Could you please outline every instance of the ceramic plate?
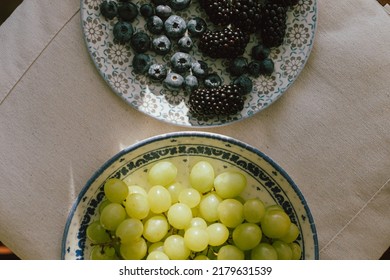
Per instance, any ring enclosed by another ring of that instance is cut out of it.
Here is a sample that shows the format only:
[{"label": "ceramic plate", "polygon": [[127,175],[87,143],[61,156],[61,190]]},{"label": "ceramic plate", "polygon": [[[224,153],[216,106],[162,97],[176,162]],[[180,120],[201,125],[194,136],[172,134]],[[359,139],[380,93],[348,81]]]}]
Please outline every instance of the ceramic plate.
[{"label": "ceramic plate", "polygon": [[[180,126],[193,127],[208,127],[224,125],[247,118],[265,109],[281,96],[297,78],[306,63],[312,47],[316,28],[317,16],[317,5],[316,0],[300,0],[298,4],[288,12],[287,29],[284,43],[280,47],[272,49],[270,56],[273,60],[275,65],[275,72],[270,76],[261,76],[253,81],[254,85],[252,92],[246,98],[244,108],[241,113],[233,116],[208,119],[197,118],[190,113],[187,106],[188,97],[181,92],[166,91],[160,83],[153,82],[145,76],[134,74],[131,64],[133,53],[132,49],[128,46],[113,43],[113,26],[116,20],[106,20],[100,13],[99,6],[102,0],[81,0],[81,19],[83,32],[89,53],[101,75],[115,93],[131,106],[144,113],[159,120]],[[211,68],[222,77],[225,84],[232,80],[225,74],[228,61],[211,59],[203,56],[195,49],[190,53],[194,58],[206,61]],[[207,19],[199,7],[197,1],[192,1],[191,7],[182,12],[175,13],[186,19],[199,14],[202,18]],[[138,16],[132,24],[135,30],[146,30],[142,16]],[[150,52],[156,61],[166,64],[173,53],[171,53],[163,57],[157,56]],[[253,34],[244,56],[249,57],[249,50],[258,41]],[[141,4],[149,1],[142,0],[133,2]]]},{"label": "ceramic plate", "polygon": [[[216,175],[229,168],[239,169],[245,174],[248,184],[241,196],[245,199],[257,197],[263,200],[266,205],[278,204],[282,206],[291,219],[299,228],[301,233],[297,240],[302,249],[302,259],[318,259],[319,255],[316,228],[309,208],[300,190],[284,170],[267,156],[255,148],[235,139],[218,134],[199,132],[181,132],[161,135],[144,140],[123,150],[106,162],[91,178],[82,189],[70,212],[64,231],[62,246],[62,259],[72,259],[80,260],[90,258],[91,245],[86,236],[86,229],[88,225],[99,217],[98,208],[104,197],[103,185],[106,180],[113,177],[142,186],[147,186],[147,171],[156,161],[165,160],[171,160],[178,168],[179,174],[187,174],[191,167],[200,160],[207,160],[213,165]],[[178,181],[185,185],[189,185],[187,176],[182,176]]]}]

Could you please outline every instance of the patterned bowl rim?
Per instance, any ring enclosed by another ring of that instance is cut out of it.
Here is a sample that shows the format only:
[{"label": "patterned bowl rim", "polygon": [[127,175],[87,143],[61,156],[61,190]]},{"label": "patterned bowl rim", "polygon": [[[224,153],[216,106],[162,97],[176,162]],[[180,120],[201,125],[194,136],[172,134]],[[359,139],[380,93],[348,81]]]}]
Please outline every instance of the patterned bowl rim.
[{"label": "patterned bowl rim", "polygon": [[96,171],[83,187],[72,206],[69,213],[65,226],[62,240],[61,253],[61,259],[65,259],[66,244],[69,228],[74,215],[79,204],[82,199],[95,180],[108,168],[115,162],[128,153],[146,145],[172,138],[180,138],[184,137],[189,138],[207,138],[231,144],[246,150],[257,155],[268,163],[284,177],[295,192],[303,206],[308,217],[312,234],[314,245],[314,257],[317,261],[319,258],[319,249],[317,232],[314,220],[309,207],[300,189],[283,168],[282,168],[268,156],[259,150],[248,144],[232,137],[216,133],[209,132],[189,131],[184,131],[182,132],[174,132],[153,136],[140,141],[123,149],[108,160]]}]

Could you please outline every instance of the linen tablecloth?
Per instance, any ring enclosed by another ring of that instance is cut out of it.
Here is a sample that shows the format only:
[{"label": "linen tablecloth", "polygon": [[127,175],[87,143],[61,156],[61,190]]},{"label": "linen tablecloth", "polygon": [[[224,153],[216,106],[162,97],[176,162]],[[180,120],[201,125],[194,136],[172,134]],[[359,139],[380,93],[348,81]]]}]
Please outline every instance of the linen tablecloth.
[{"label": "linen tablecloth", "polygon": [[[313,49],[305,67],[296,81],[281,98],[267,109],[245,120],[226,126],[201,129],[196,129],[228,135],[253,145],[277,162],[291,177],[300,188],[308,203],[316,223],[321,259],[379,259],[390,243],[390,17],[376,1],[361,0],[329,1],[318,1],[318,23]],[[145,138],[163,133],[192,129],[163,123],[135,110],[115,95],[99,74],[89,56],[83,37],[80,21],[80,0],[25,0],[0,28],[0,239],[22,259],[60,259],[61,241],[67,217],[78,193],[92,175],[106,160],[125,147]]]}]

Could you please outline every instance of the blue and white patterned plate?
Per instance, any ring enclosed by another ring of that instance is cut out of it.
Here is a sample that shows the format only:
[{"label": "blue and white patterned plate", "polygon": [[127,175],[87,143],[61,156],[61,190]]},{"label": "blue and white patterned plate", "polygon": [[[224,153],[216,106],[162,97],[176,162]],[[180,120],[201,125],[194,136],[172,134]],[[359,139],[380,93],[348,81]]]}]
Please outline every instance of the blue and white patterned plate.
[{"label": "blue and white patterned plate", "polygon": [[188,173],[191,167],[200,160],[207,160],[213,165],[216,175],[229,168],[235,168],[241,170],[247,179],[248,185],[241,197],[246,199],[256,197],[260,198],[268,205],[277,204],[281,205],[294,223],[299,227],[301,234],[297,239],[302,249],[302,259],[318,259],[319,255],[317,235],[313,217],[302,193],[285,171],[267,156],[255,148],[238,140],[218,134],[201,132],[177,132],[156,136],[137,143],[123,150],[106,162],[90,179],[83,188],[72,208],[66,224],[63,237],[61,259],[89,259],[91,249],[91,245],[86,236],[86,229],[88,225],[99,217],[98,208],[104,197],[103,185],[106,179],[114,177],[141,186],[147,186],[147,170],[158,161],[168,159],[174,163],[182,176],[179,181],[184,185],[188,185]]},{"label": "blue and white patterned plate", "polygon": [[[282,46],[273,49],[270,55],[275,64],[275,72],[270,76],[261,76],[255,80],[253,89],[246,99],[244,108],[241,113],[234,116],[205,119],[194,117],[189,111],[187,105],[188,97],[181,92],[166,91],[160,83],[153,82],[145,76],[134,74],[131,64],[133,52],[129,46],[114,44],[112,31],[115,20],[106,20],[100,13],[99,6],[102,0],[81,0],[81,19],[84,36],[90,55],[101,75],[115,93],[131,106],[144,113],[159,120],[180,126],[193,127],[208,127],[224,125],[247,118],[265,109],[280,97],[291,85],[297,78],[307,61],[313,44],[317,20],[317,0],[302,0],[292,9],[288,13],[286,37]],[[206,61],[213,71],[222,76],[224,83],[229,83],[230,79],[225,70],[228,62],[224,60],[217,60],[202,56],[195,48],[191,54],[194,58]],[[194,0],[190,8],[178,14],[187,19],[195,15],[199,15],[207,19],[198,6],[198,2]],[[145,29],[145,21],[139,15],[133,24],[136,30]],[[157,62],[167,63],[172,53],[162,57],[150,53]],[[244,56],[249,57],[249,51],[256,42],[256,38],[253,34]],[[140,4],[149,1],[141,0],[133,2]]]}]

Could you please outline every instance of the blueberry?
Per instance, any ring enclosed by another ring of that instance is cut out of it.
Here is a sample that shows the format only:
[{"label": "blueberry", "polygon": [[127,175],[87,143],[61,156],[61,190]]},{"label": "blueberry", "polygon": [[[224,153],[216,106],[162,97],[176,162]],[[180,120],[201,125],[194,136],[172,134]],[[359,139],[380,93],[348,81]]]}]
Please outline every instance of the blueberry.
[{"label": "blueberry", "polygon": [[140,11],[141,15],[145,18],[148,18],[154,15],[155,15],[155,11],[154,6],[148,3],[144,4],[143,3],[140,7]]},{"label": "blueberry", "polygon": [[158,5],[155,10],[157,16],[164,20],[168,18],[168,17],[172,15],[172,10],[170,6],[166,5]]},{"label": "blueberry", "polygon": [[231,61],[229,67],[229,71],[231,75],[235,76],[239,76],[246,73],[247,71],[248,64],[248,60],[244,57],[237,57]]},{"label": "blueberry", "polygon": [[220,86],[222,84],[222,80],[220,76],[216,73],[211,73],[206,76],[204,80],[204,84],[206,88],[214,88]]},{"label": "blueberry", "polygon": [[107,19],[112,19],[116,16],[118,11],[116,2],[112,1],[103,1],[100,5],[100,11],[103,16]]},{"label": "blueberry", "polygon": [[172,15],[164,22],[165,31],[168,37],[175,38],[179,38],[184,35],[185,32],[187,27],[186,28],[186,23],[184,19],[181,17],[177,15]]},{"label": "blueberry", "polygon": [[177,52],[170,59],[172,70],[178,73],[182,73],[190,69],[192,64],[192,58],[189,54],[182,52]]},{"label": "blueberry", "polygon": [[131,45],[135,52],[139,53],[143,53],[149,50],[151,45],[151,39],[148,34],[142,31],[138,31],[138,32],[134,34],[131,38]]},{"label": "blueberry", "polygon": [[248,65],[248,71],[249,75],[253,76],[254,77],[259,77],[262,71],[262,67],[260,61],[256,60],[252,60]]},{"label": "blueberry", "polygon": [[148,70],[148,75],[151,79],[156,81],[160,81],[164,80],[167,75],[167,71],[166,67],[162,64],[157,64],[157,63],[151,65]]},{"label": "blueberry", "polygon": [[198,37],[204,33],[207,29],[207,23],[202,18],[198,17],[194,17],[190,19],[187,24],[188,31],[192,37]]},{"label": "blueberry", "polygon": [[267,58],[260,62],[261,68],[261,73],[267,75],[271,75],[274,71],[274,64],[272,60],[273,59]]},{"label": "blueberry", "polygon": [[233,84],[237,85],[241,88],[242,92],[241,91],[242,95],[243,95],[247,94],[251,92],[253,87],[253,83],[251,79],[246,75],[242,75],[233,80]]},{"label": "blueberry", "polygon": [[191,3],[191,0],[171,0],[170,3],[171,6],[173,10],[178,11],[183,10],[188,7]]},{"label": "blueberry", "polygon": [[191,93],[192,92],[199,87],[199,85],[197,77],[193,75],[189,75],[185,77],[184,86],[187,93]]},{"label": "blueberry", "polygon": [[253,47],[252,46],[252,51],[251,56],[252,54],[252,59],[261,61],[268,57],[270,53],[270,49],[266,47],[263,45],[260,44]]},{"label": "blueberry", "polygon": [[146,54],[140,53],[141,54],[137,54],[133,57],[132,64],[133,68],[135,73],[139,74],[143,74],[147,72],[152,63],[152,60],[150,56]]},{"label": "blueberry", "polygon": [[131,38],[133,34],[133,28],[131,24],[127,22],[119,21],[116,23],[115,24],[113,30],[114,40],[120,44],[124,44],[130,41]]},{"label": "blueberry", "polygon": [[163,20],[159,17],[155,15],[148,18],[147,21],[146,26],[147,24],[147,29],[153,34],[160,34],[162,33],[164,29],[164,25]]},{"label": "blueberry", "polygon": [[209,71],[209,69],[207,63],[203,61],[199,60],[192,63],[191,67],[192,73],[193,75],[199,78],[203,78],[207,76]]},{"label": "blueberry", "polygon": [[184,83],[184,79],[180,74],[172,72],[169,72],[163,82],[164,86],[169,89],[175,91],[180,90],[182,87]]},{"label": "blueberry", "polygon": [[125,3],[121,3],[118,7],[118,15],[121,20],[126,21],[132,22],[138,15],[138,9],[137,5],[131,2],[123,2]]},{"label": "blueberry", "polygon": [[186,35],[179,39],[178,43],[178,47],[181,52],[188,52],[192,49],[193,45],[193,43],[192,39],[188,36],[187,37]]},{"label": "blueberry", "polygon": [[164,55],[168,53],[171,49],[171,42],[168,37],[164,35],[160,35],[152,40],[152,47],[155,52],[160,55]]}]

